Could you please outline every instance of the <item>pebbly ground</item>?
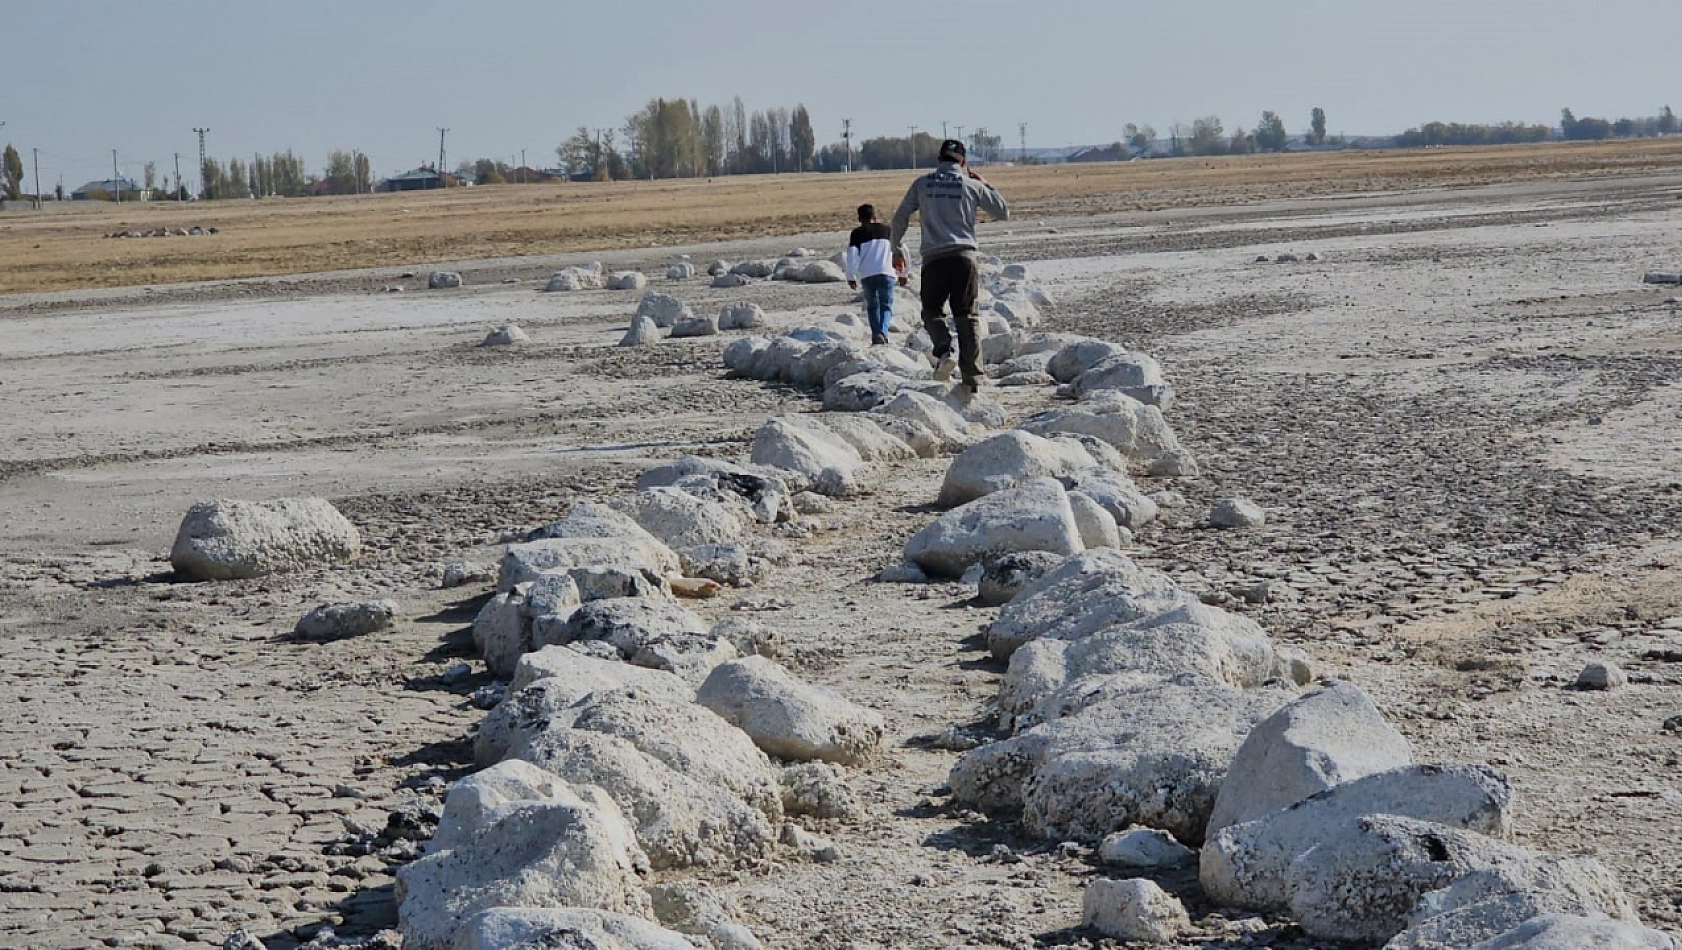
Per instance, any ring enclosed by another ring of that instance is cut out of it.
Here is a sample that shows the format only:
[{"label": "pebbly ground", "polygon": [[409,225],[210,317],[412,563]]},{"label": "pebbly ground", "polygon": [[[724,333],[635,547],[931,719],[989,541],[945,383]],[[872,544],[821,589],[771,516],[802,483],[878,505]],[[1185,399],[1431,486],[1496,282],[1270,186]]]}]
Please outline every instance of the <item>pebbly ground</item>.
[{"label": "pebbly ground", "polygon": [[[537,295],[531,284],[552,262],[501,264],[460,293],[364,294],[389,274],[264,283],[260,292],[165,290],[147,307],[117,299],[0,301],[0,390],[8,404],[0,472],[0,702],[0,945],[210,947],[239,927],[287,949],[329,927],[363,937],[395,924],[390,869],[414,853],[406,820],[470,765],[471,692],[485,682],[464,632],[486,591],[435,589],[443,562],[494,559],[501,535],[624,490],[646,464],[685,453],[737,455],[766,414],[816,408],[807,394],[720,378],[717,340],[616,350],[634,294]],[[1676,386],[1682,343],[1669,291],[1639,285],[1643,270],[1677,269],[1676,180],[1641,184],[1567,183],[1127,218],[1001,224],[987,238],[1059,294],[1052,326],[1122,340],[1160,356],[1181,393],[1170,417],[1204,469],[1134,552],[1366,687],[1427,760],[1490,760],[1514,776],[1520,841],[1552,852],[1591,852],[1620,872],[1649,924],[1682,933],[1682,737],[1662,725],[1682,712],[1682,479]],[[888,717],[892,755],[849,779],[870,814],[861,825],[820,827],[843,851],[834,865],[784,861],[712,876],[770,947],[1106,946],[1078,926],[1080,889],[1101,871],[1084,850],[1022,839],[1017,828],[951,807],[942,784],[959,747],[986,732],[985,710],[1000,673],[976,636],[989,617],[960,585],[898,586],[868,581],[926,521],[944,464],[920,461],[883,471],[876,492],[819,517],[768,583],[700,606],[720,617],[745,595],[772,595],[787,605],[759,617],[788,636],[794,668]],[[370,551],[348,569],[220,586],[172,583],[162,558],[181,512],[197,497],[327,493],[362,529]],[[405,608],[394,632],[327,645],[292,642],[291,623],[314,602],[389,595]],[[764,286],[717,292],[691,283],[679,292],[699,310],[752,298],[787,323],[850,309],[844,288]],[[1201,927],[1191,947],[1306,946],[1288,923],[1221,918],[1185,879],[1169,879]],[[1208,501],[1243,493],[1268,508],[1269,524],[1242,534],[1199,527]],[[1634,683],[1619,693],[1584,693],[1566,688],[1591,657],[1622,663]],[[507,352],[473,347],[488,329],[512,319],[532,333],[533,344]],[[779,254],[781,245],[691,250],[697,259]],[[1046,404],[1048,393],[1002,393],[1015,418]],[[1253,263],[1286,252],[1324,257],[1314,263]]]}]

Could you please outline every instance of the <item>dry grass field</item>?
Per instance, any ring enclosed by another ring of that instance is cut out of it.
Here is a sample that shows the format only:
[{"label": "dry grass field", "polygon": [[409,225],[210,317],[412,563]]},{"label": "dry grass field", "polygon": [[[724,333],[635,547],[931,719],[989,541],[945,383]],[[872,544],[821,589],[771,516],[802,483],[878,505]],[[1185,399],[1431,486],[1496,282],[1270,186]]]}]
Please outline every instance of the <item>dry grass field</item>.
[{"label": "dry grass field", "polygon": [[[912,176],[908,171],[841,176],[813,174],[674,181],[484,187],[437,192],[254,202],[49,205],[45,214],[18,208],[0,216],[0,293],[83,289],[318,272],[353,268],[689,243],[841,229],[857,202],[893,203]],[[1682,138],[1656,140],[1411,151],[1326,153],[992,169],[986,173],[1011,197],[1019,216],[1102,214],[1311,196],[1571,177],[1636,174],[1682,166]],[[112,231],[196,226],[218,227],[220,234],[200,238],[108,239]]]}]

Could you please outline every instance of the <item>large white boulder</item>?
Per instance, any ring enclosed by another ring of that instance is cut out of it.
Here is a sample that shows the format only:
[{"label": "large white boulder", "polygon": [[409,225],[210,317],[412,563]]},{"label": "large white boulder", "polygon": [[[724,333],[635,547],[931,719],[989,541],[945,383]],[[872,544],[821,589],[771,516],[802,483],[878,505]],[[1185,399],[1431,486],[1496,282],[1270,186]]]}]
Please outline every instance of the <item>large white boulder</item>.
[{"label": "large white boulder", "polygon": [[401,868],[397,874],[398,916],[406,948],[417,950],[451,950],[464,921],[479,911],[502,907],[577,907],[642,916],[652,910],[637,873],[638,860],[616,833],[622,818],[605,808],[574,799],[535,802],[511,809],[452,849],[427,855]]},{"label": "large white boulder", "polygon": [[631,517],[637,524],[670,547],[676,549],[735,541],[745,529],[741,519],[734,511],[717,502],[696,496],[677,488],[661,487],[641,490],[614,502],[614,507]]},{"label": "large white boulder", "polygon": [[619,342],[617,346],[626,347],[647,346],[657,344],[661,338],[658,326],[653,319],[644,315],[638,315],[633,318],[625,334]]},{"label": "large white boulder", "polygon": [[715,950],[763,950],[763,946],[748,929],[733,920],[731,913],[714,889],[696,882],[685,881],[654,886],[648,889],[656,917],[663,925],[681,933],[690,934],[710,941]]},{"label": "large white boulder", "polygon": [[1199,878],[1210,897],[1224,906],[1282,912],[1292,901],[1291,866],[1303,855],[1321,843],[1349,830],[1364,816],[1379,814],[1404,817],[1503,837],[1509,828],[1512,791],[1506,779],[1485,766],[1413,766],[1367,776],[1333,787],[1262,818],[1214,831],[1203,846]]},{"label": "large white boulder", "polygon": [[197,580],[247,579],[338,564],[354,558],[362,548],[359,531],[327,499],[305,498],[256,502],[223,500],[195,504],[189,509],[180,526],[171,551],[171,564],[178,573]]},{"label": "large white boulder", "polygon": [[300,618],[294,628],[294,637],[308,641],[323,642],[366,635],[389,628],[400,609],[396,602],[391,600],[319,605]]},{"label": "large white boulder", "polygon": [[765,311],[757,304],[746,302],[738,302],[727,305],[721,310],[717,323],[719,330],[741,330],[760,329],[767,324]]},{"label": "large white boulder", "polygon": [[754,520],[767,524],[788,520],[792,514],[789,488],[776,470],[744,466],[722,460],[686,456],[676,461],[650,469],[639,476],[636,487],[640,490],[659,487],[677,487],[693,495],[730,505],[732,496],[740,501]]},{"label": "large white boulder", "polygon": [[1170,944],[1191,926],[1188,914],[1179,900],[1166,892],[1153,881],[1145,879],[1119,880],[1100,879],[1089,885],[1083,899],[1083,924],[1111,937],[1126,941],[1156,944]]},{"label": "large white boulder", "polygon": [[781,470],[797,488],[807,488],[825,495],[840,496],[855,494],[862,490],[867,464],[853,447],[833,433],[826,434],[813,427],[802,427],[785,418],[769,419],[757,432],[750,450],[750,458],[753,463]]},{"label": "large white boulder", "polygon": [[1123,546],[1117,523],[1112,515],[1099,503],[1079,492],[1068,492],[1067,498],[1076,523],[1077,531],[1086,550],[1094,550],[1106,548],[1119,548]]},{"label": "large white boulder", "polygon": [[827,385],[824,391],[824,410],[832,412],[864,412],[882,405],[891,400],[910,384],[911,380],[897,373],[883,369],[873,369],[846,375]]},{"label": "large white boulder", "polygon": [[962,414],[941,400],[921,392],[903,390],[895,395],[893,399],[876,408],[873,412],[910,421],[921,425],[934,436],[943,452],[957,452],[975,441],[974,427]]},{"label": "large white boulder", "polygon": [[747,733],[766,753],[785,759],[827,761],[849,766],[864,764],[878,753],[886,730],[880,715],[853,704],[831,690],[802,682],[772,660],[762,657],[748,657],[717,667],[699,689],[695,700]]},{"label": "large white boulder", "polygon": [[846,275],[844,269],[839,265],[827,260],[811,261],[803,265],[792,275],[792,279],[804,283],[834,283],[846,281]]},{"label": "large white boulder", "polygon": [[1047,439],[1014,429],[997,434],[963,450],[949,466],[938,497],[938,504],[949,507],[963,504],[1036,478],[1049,477],[1057,478],[1097,467],[1097,463],[1081,444],[1072,440]]},{"label": "large white boulder", "polygon": [[605,288],[605,278],[599,269],[591,267],[568,267],[552,276],[545,288],[545,292],[572,292],[588,290],[599,290]]},{"label": "large white boulder", "polygon": [[1093,338],[1073,338],[1056,351],[1046,369],[1059,383],[1071,383],[1088,370],[1107,359],[1128,354],[1128,350],[1120,344]]},{"label": "large white boulder", "polygon": [[500,677],[508,677],[522,656],[536,648],[532,636],[533,621],[539,615],[566,612],[582,602],[577,585],[567,572],[555,572],[542,574],[507,591],[496,594],[484,605],[476,616],[473,626],[475,644],[491,673]]},{"label": "large white boulder", "polygon": [[907,460],[918,457],[912,447],[897,435],[884,429],[877,419],[884,418],[861,413],[826,412],[822,414],[797,414],[780,417],[791,424],[810,430],[825,438],[838,438],[847,444],[867,462]]},{"label": "large white boulder", "polygon": [[1107,702],[967,753],[953,768],[949,782],[957,800],[987,811],[1019,816],[1027,830],[1045,839],[1098,842],[1108,835],[1136,825],[1164,830],[1189,843],[1200,843],[1218,789],[1243,733],[1291,697],[1288,692],[1272,688],[1241,690],[1222,685],[1179,683],[1140,679],[1134,689]]},{"label": "large white boulder", "polygon": [[720,329],[714,316],[702,314],[679,319],[674,322],[670,334],[672,338],[689,338],[711,336],[717,335]]},{"label": "large white boulder", "polygon": [[1413,764],[1409,742],[1388,723],[1367,695],[1351,683],[1338,681],[1306,694],[1257,724],[1241,745],[1230,768],[1210,822],[1211,833],[1231,825],[1258,819],[1335,785]]},{"label": "large white boulder", "polygon": [[1118,391],[1104,390],[1072,407],[1048,411],[1032,418],[1021,426],[1024,430],[1047,437],[1061,434],[1094,436],[1113,446],[1131,461],[1148,464],[1156,460],[1182,451],[1176,435],[1157,407],[1146,405]]},{"label": "large white boulder", "polygon": [[1035,332],[1018,329],[1006,334],[990,336],[981,341],[983,361],[988,364],[998,364],[1022,356],[1044,352],[1049,360],[1070,344],[1089,338],[1063,333]]},{"label": "large white boulder", "polygon": [[1101,468],[1090,468],[1061,476],[1059,480],[1072,492],[1077,492],[1094,500],[1107,511],[1119,526],[1135,531],[1156,520],[1160,509],[1124,472]]},{"label": "large white boulder", "polygon": [[598,785],[614,800],[635,829],[638,840],[654,870],[713,865],[729,866],[766,857],[775,838],[763,812],[749,805],[723,787],[686,776],[619,737],[577,729],[550,729],[531,737],[511,751],[511,757],[526,760],[573,783]]},{"label": "large white boulder", "polygon": [[1521,904],[1503,919],[1510,919],[1511,926],[1492,934],[1488,926],[1474,926],[1469,929],[1445,931],[1427,927],[1411,927],[1384,945],[1386,950],[1565,950],[1682,950],[1682,940],[1633,922],[1600,915],[1551,912],[1532,914],[1516,919],[1510,917],[1527,909]]},{"label": "large white boulder", "polygon": [[641,300],[635,315],[639,317],[648,316],[658,327],[665,328],[670,327],[679,320],[693,316],[689,307],[680,299],[671,295],[650,291]]},{"label": "large white boulder", "polygon": [[475,914],[461,925],[452,950],[695,950],[695,944],[683,936],[639,917],[575,908],[498,907]]},{"label": "large white boulder", "polygon": [[564,645],[582,641],[600,641],[611,645],[624,659],[632,660],[645,648],[657,642],[673,638],[687,639],[696,643],[696,648],[702,650],[713,642],[703,621],[676,601],[665,597],[630,597],[601,599],[585,603],[569,611],[535,617],[532,626],[533,647]]},{"label": "large white boulder", "polygon": [[530,341],[530,337],[522,328],[515,324],[506,324],[489,333],[480,343],[480,347],[492,347],[513,346]]},{"label": "large white boulder", "polygon": [[989,650],[1003,660],[1023,644],[1038,638],[1078,640],[1106,628],[1158,616],[1195,600],[1163,572],[1141,567],[1120,552],[1105,550],[1070,558],[1024,587],[1003,609],[988,630]]},{"label": "large white boulder", "polygon": [[1056,480],[1042,477],[979,499],[946,513],[914,535],[905,546],[905,558],[932,575],[955,578],[990,557],[1021,551],[1044,551],[1061,555],[1079,554],[1085,549],[1066,492]]},{"label": "large white boulder", "polygon": [[609,289],[618,290],[640,290],[645,288],[648,283],[646,275],[635,271],[626,271],[612,274],[607,280]]},{"label": "large white boulder", "polygon": [[1507,933],[1530,919],[1547,914],[1616,919],[1629,925],[1638,924],[1637,910],[1617,879],[1604,865],[1594,858],[1542,856],[1464,875],[1443,889],[1426,894],[1409,914],[1407,929],[1386,945],[1386,950],[1449,950],[1476,945]]},{"label": "large white boulder", "polygon": [[529,738],[553,726],[570,724],[578,714],[580,701],[593,694],[630,690],[650,699],[683,702],[692,701],[695,688],[673,673],[590,656],[566,647],[548,647],[523,656],[516,667],[507,696],[482,719],[475,737],[475,761],[481,768],[504,759],[511,750]]},{"label": "large white boulder", "polygon": [[1017,596],[1026,585],[1043,576],[1063,561],[1064,557],[1048,552],[1015,552],[984,560],[983,574],[978,584],[976,600],[981,606],[996,607],[1008,602]]},{"label": "large white boulder", "polygon": [[[1292,863],[1287,876],[1291,913],[1310,936],[1328,940],[1375,944],[1389,940],[1405,929],[1409,914],[1424,896],[1471,874],[1488,871],[1529,876],[1535,868],[1552,860],[1499,840],[1465,830],[1392,815],[1365,815],[1346,826],[1323,829],[1321,840]],[[1591,888],[1598,890],[1618,889],[1615,879],[1595,862],[1579,862],[1572,872],[1600,879]]]},{"label": "large white boulder", "polygon": [[1089,368],[1074,381],[1074,393],[1077,397],[1104,390],[1115,390],[1148,405],[1156,406],[1166,410],[1171,407],[1174,391],[1166,380],[1159,363],[1152,357],[1136,352],[1111,357]]},{"label": "large white boulder", "polygon": [[1183,685],[1199,684],[1253,689],[1277,677],[1281,659],[1268,637],[1251,621],[1199,604],[1187,603],[1156,615],[1108,627],[1072,642],[1046,638],[1032,641],[1014,653],[997,701],[1001,715],[1018,729],[1076,714],[1088,707],[1126,696],[1144,682],[1167,679]]},{"label": "large white boulder", "polygon": [[584,504],[575,507],[566,518],[542,527],[530,534],[526,543],[511,545],[505,553],[499,568],[498,590],[507,591],[546,572],[561,572],[580,567],[603,567],[633,572],[647,570],[659,576],[670,576],[680,572],[679,560],[674,552],[630,518],[604,505]]},{"label": "large white boulder", "polygon": [[520,759],[496,763],[457,782],[447,793],[437,828],[426,849],[430,853],[450,850],[469,843],[491,825],[527,805],[556,803],[591,806],[598,809],[603,829],[631,857],[633,870],[647,870],[647,859],[635,842],[634,834],[614,803],[594,786],[573,787],[557,776]]},{"label": "large white boulder", "polygon": [[653,698],[630,690],[592,693],[572,717],[570,728],[615,736],[691,779],[726,789],[747,804],[764,813],[772,822],[782,819],[781,792],[778,773],[749,736],[708,709],[687,699]]},{"label": "large white boulder", "polygon": [[777,260],[760,259],[741,262],[730,268],[730,273],[754,279],[766,279],[772,277],[777,268]]}]

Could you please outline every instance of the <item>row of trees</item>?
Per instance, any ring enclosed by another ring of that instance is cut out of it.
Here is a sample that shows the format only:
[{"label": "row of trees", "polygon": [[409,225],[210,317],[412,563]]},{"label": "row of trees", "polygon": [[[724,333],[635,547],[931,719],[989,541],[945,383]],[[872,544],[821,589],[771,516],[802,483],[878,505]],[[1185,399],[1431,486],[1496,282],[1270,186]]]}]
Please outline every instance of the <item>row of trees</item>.
[{"label": "row of trees", "polygon": [[1657,116],[1638,118],[1622,118],[1615,120],[1589,117],[1577,118],[1569,108],[1562,110],[1561,130],[1565,139],[1574,141],[1599,140],[1614,138],[1650,137],[1678,132],[1678,120],[1670,106],[1662,107]]},{"label": "row of trees", "polygon": [[[330,153],[322,175],[306,174],[302,158],[289,150],[266,156],[257,154],[248,163],[232,157],[224,163],[208,157],[201,172],[201,196],[207,199],[301,197],[320,194],[352,194],[369,190],[372,184],[372,169],[366,154],[336,150]],[[148,163],[146,187],[151,189],[153,169]]]},{"label": "row of trees", "polygon": [[[1176,123],[1170,127],[1166,151],[1171,156],[1206,156],[1284,151],[1291,140],[1283,119],[1274,111],[1264,111],[1252,132],[1239,127],[1229,137],[1218,117],[1210,116],[1196,120],[1189,125]],[[1157,130],[1151,126],[1130,123],[1125,126],[1122,138],[1114,150],[1121,154],[1151,155],[1157,150]],[[1304,144],[1320,146],[1327,143],[1327,117],[1323,108],[1315,107],[1310,115],[1310,130],[1301,136]]]},{"label": "row of trees", "polygon": [[1406,148],[1458,145],[1482,145],[1513,144],[1545,141],[1552,137],[1553,128],[1543,125],[1527,125],[1511,122],[1491,125],[1432,122],[1406,131],[1395,138],[1395,145]]},{"label": "row of trees", "polygon": [[712,104],[704,109],[694,100],[655,98],[628,118],[620,130],[581,128],[555,149],[561,168],[570,176],[609,180],[633,178],[669,178],[812,170],[817,162],[816,134],[808,111],[803,105],[749,112],[739,96],[727,108]]},{"label": "row of trees", "polygon": [[[1409,130],[1395,137],[1395,145],[1403,148],[1454,145],[1485,145],[1514,144],[1547,141],[1554,137],[1555,129],[1547,125],[1507,122],[1493,125],[1432,122]],[[1645,137],[1673,134],[1679,130],[1678,118],[1669,106],[1664,106],[1655,117],[1609,119],[1588,117],[1577,118],[1569,108],[1563,110],[1559,132],[1567,141],[1591,141],[1618,138]]]}]

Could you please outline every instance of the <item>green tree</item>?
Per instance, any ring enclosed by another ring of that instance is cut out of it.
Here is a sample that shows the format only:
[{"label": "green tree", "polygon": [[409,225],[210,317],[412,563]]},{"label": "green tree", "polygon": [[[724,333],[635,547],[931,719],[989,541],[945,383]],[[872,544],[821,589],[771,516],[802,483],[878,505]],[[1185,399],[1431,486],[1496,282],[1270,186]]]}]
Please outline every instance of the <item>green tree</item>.
[{"label": "green tree", "polygon": [[355,157],[344,151],[335,150],[329,154],[323,177],[329,193],[337,195],[354,193],[357,181]]},{"label": "green tree", "polygon": [[1258,150],[1277,152],[1285,149],[1288,139],[1288,134],[1282,119],[1273,111],[1264,111],[1254,133],[1254,145]]},{"label": "green tree", "polygon": [[1325,110],[1320,107],[1314,107],[1311,114],[1311,132],[1310,141],[1316,146],[1324,144],[1326,139],[1327,124]]},{"label": "green tree", "polygon": [[1675,133],[1678,127],[1677,117],[1669,105],[1665,105],[1661,110],[1657,119],[1656,128],[1659,134],[1664,135]]},{"label": "green tree", "polygon": [[1228,151],[1228,144],[1225,138],[1224,128],[1218,117],[1209,116],[1194,121],[1189,141],[1187,146],[1193,155],[1206,156],[1223,154]]},{"label": "green tree", "polygon": [[0,190],[3,190],[5,200],[19,201],[24,176],[23,165],[20,154],[12,145],[8,144],[0,158]]},{"label": "green tree", "polygon": [[803,104],[798,104],[794,109],[790,119],[789,136],[794,163],[797,171],[806,171],[811,168],[816,149],[816,138],[808,110]]},{"label": "green tree", "polygon": [[1124,129],[1123,143],[1131,149],[1141,152],[1148,152],[1156,136],[1156,130],[1148,124],[1143,126],[1128,122]]}]

